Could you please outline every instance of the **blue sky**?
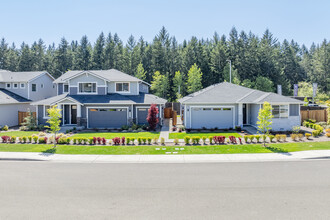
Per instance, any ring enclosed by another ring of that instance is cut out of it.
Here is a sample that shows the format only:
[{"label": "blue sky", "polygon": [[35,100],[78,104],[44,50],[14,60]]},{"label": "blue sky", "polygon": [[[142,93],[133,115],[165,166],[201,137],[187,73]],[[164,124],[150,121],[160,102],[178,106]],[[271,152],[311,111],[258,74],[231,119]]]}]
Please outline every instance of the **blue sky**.
[{"label": "blue sky", "polygon": [[80,40],[83,35],[87,35],[93,43],[102,30],[106,35],[108,32],[117,33],[124,43],[132,33],[137,40],[142,35],[146,41],[151,41],[163,25],[180,43],[185,39],[190,39],[192,35],[201,38],[211,38],[216,30],[221,35],[227,35],[234,25],[238,30],[251,31],[261,37],[267,27],[280,41],[284,39],[294,39],[300,44],[310,46],[312,42],[321,43],[323,39],[330,40],[330,15],[329,11],[330,5],[330,0],[286,0],[269,1],[265,0],[247,0],[243,1],[233,0],[222,1],[208,0],[201,1],[189,0],[165,0],[161,1],[143,0],[95,0],[91,1],[83,0],[78,1],[68,0],[50,0],[46,1],[36,0],[0,0],[1,19],[0,24],[0,37],[5,37],[8,43],[14,42],[19,46],[23,41],[29,43],[41,38],[48,44],[54,42],[58,44],[62,35],[68,40]]}]

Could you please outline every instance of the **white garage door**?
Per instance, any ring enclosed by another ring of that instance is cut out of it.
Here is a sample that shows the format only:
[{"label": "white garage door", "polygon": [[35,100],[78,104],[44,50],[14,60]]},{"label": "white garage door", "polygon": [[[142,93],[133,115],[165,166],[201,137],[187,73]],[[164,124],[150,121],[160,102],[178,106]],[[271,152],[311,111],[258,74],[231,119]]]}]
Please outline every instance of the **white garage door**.
[{"label": "white garage door", "polygon": [[210,128],[214,128],[216,127],[220,129],[231,128],[233,127],[233,120],[234,122],[233,113],[234,111],[232,107],[208,107],[210,108],[202,107],[195,107],[191,108],[191,122],[192,128],[204,128],[202,127]]}]

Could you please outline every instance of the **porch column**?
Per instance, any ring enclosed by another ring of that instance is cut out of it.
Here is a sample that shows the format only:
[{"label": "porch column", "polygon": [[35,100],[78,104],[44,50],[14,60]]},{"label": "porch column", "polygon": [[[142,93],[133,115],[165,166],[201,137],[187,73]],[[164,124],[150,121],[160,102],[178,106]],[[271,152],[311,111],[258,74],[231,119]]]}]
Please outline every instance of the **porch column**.
[{"label": "porch column", "polygon": [[243,127],[243,105],[244,104],[240,103],[238,105],[238,126]]},{"label": "porch column", "polygon": [[76,115],[77,121],[77,126],[81,126],[81,105],[79,104],[77,104],[77,117]]},{"label": "porch column", "polygon": [[62,117],[61,120],[63,126],[64,124],[64,115],[63,117],[64,113],[64,109],[63,109],[61,104],[57,104],[57,109],[61,109],[62,110],[61,113]]}]

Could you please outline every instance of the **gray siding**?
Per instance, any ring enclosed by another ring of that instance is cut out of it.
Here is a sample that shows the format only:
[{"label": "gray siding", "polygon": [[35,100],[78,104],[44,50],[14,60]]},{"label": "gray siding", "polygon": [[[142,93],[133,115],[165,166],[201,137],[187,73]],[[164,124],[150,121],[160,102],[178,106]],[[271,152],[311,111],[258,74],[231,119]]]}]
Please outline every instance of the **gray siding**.
[{"label": "gray siding", "polygon": [[105,87],[97,87],[97,94],[100,95],[106,95],[107,93],[107,88]]},{"label": "gray siding", "polygon": [[[57,92],[56,89],[55,85],[53,83],[53,79],[51,78],[47,75],[43,75],[30,82],[29,83],[29,92],[30,96],[29,99],[33,101],[36,101],[48,98],[56,95]],[[36,92],[32,92],[32,84],[36,84],[37,88]],[[41,84],[45,85],[43,86],[45,87],[41,88]]]},{"label": "gray siding", "polygon": [[30,109],[31,113],[35,111],[35,107],[27,103],[28,104],[8,104],[0,105],[0,113],[1,111],[0,118],[0,126],[8,125],[9,126],[17,126],[18,124],[18,111],[21,111],[26,112]]},{"label": "gray siding", "polygon": [[149,93],[149,86],[143,83],[140,83],[139,86],[139,91],[143,93]]},{"label": "gray siding", "polygon": [[58,90],[58,95],[64,94],[63,93],[63,86],[64,88],[63,83],[58,83],[57,85],[58,87],[57,92]]},{"label": "gray siding", "polygon": [[104,85],[102,86],[106,85],[106,84],[104,80],[89,74],[88,75],[84,74],[81,75],[76,77],[70,80],[69,83],[70,86],[78,86],[78,83],[84,82],[88,83],[90,82],[97,83],[97,86]]},{"label": "gray siding", "polygon": [[78,89],[77,87],[69,87],[69,94],[72,95],[77,95]]},{"label": "gray siding", "polygon": [[23,88],[21,88],[20,85],[22,83],[16,83],[18,84],[18,88],[14,89],[13,86],[14,83],[9,83],[11,84],[11,88],[6,88],[6,84],[8,83],[3,83],[4,87],[3,88],[7,89],[7,90],[19,95],[27,99],[28,99],[28,86],[27,86],[28,84],[24,82],[25,83],[21,82],[26,86]]},{"label": "gray siding", "polygon": [[[121,93],[119,94],[132,95],[138,95],[138,84],[139,86],[138,82],[130,82],[130,92],[128,93]],[[116,85],[116,82],[109,82],[107,83],[108,87],[108,93],[116,93],[115,89]]]},{"label": "gray siding", "polygon": [[256,124],[258,120],[258,113],[260,108],[260,104],[250,104],[249,107],[250,123],[250,124],[255,126],[258,124]]}]

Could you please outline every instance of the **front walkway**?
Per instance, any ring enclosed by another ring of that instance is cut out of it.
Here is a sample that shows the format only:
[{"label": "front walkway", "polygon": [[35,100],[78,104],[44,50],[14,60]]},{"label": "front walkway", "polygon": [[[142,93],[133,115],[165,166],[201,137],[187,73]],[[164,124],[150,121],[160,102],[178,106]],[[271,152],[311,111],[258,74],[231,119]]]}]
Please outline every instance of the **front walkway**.
[{"label": "front walkway", "polygon": [[259,162],[282,161],[304,161],[320,159],[330,159],[330,150],[315,150],[313,151],[304,151],[285,153],[267,153],[245,154],[202,154],[180,155],[80,155],[40,153],[12,152],[0,152],[0,160],[14,160],[37,161],[84,163],[203,163],[226,162]]},{"label": "front walkway", "polygon": [[164,138],[165,142],[168,142],[169,141],[170,125],[170,120],[172,119],[164,119],[164,122],[160,132],[159,141],[161,141],[161,138]]}]

